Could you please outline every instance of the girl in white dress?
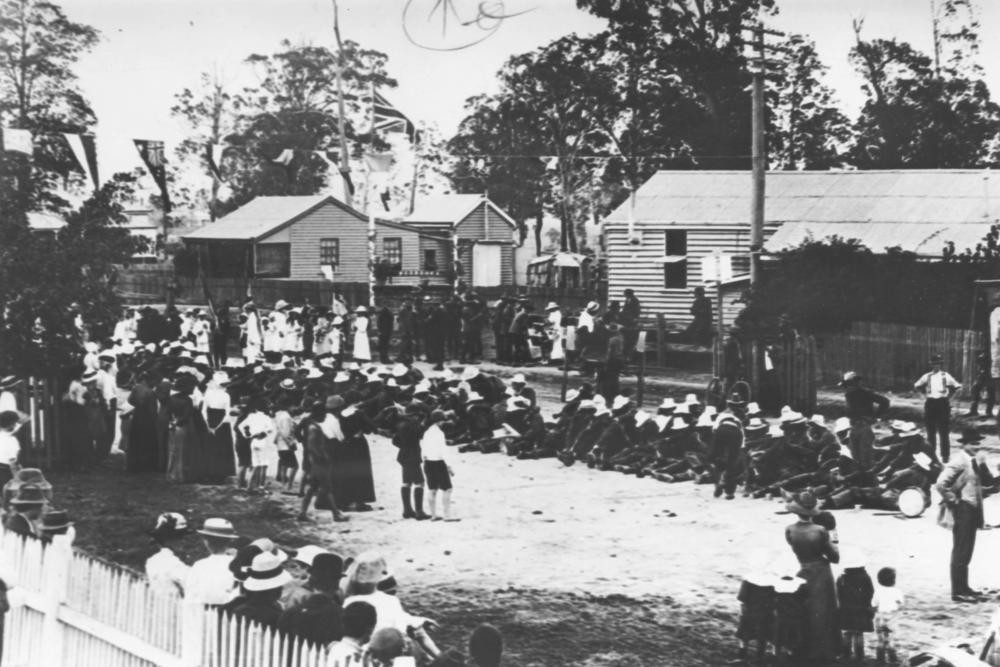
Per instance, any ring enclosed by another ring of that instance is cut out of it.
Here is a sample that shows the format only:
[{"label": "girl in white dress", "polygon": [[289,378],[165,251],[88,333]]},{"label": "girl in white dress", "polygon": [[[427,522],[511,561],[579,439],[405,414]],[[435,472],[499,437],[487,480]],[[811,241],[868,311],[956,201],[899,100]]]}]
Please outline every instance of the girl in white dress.
[{"label": "girl in white dress", "polygon": [[260,323],[256,309],[251,305],[245,306],[246,320],[244,324],[245,342],[243,353],[245,360],[248,364],[252,363],[260,358],[262,350],[262,340]]},{"label": "girl in white dress", "polygon": [[562,313],[557,304],[550,302],[546,309],[548,313],[546,327],[546,331],[552,343],[552,347],[549,359],[551,361],[560,361],[564,360]]},{"label": "girl in white dress", "polygon": [[355,361],[371,361],[370,343],[368,335],[368,331],[369,321],[367,315],[367,308],[364,306],[358,306],[353,324],[353,330],[354,334],[353,343],[353,357]]}]

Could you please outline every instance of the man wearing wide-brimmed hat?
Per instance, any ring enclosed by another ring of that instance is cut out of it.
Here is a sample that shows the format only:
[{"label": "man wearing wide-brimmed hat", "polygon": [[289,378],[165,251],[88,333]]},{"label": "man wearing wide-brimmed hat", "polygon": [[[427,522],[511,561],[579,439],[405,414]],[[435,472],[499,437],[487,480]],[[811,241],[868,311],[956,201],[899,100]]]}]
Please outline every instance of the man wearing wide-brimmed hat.
[{"label": "man wearing wide-brimmed hat", "polygon": [[925,396],[924,412],[928,441],[932,449],[936,447],[939,440],[942,461],[947,462],[950,454],[949,430],[950,426],[950,398],[961,386],[950,374],[943,370],[943,357],[939,354],[933,356],[930,361],[931,370],[924,374],[914,385],[915,389],[923,392]]},{"label": "man wearing wide-brimmed hat", "polygon": [[5,520],[4,527],[6,531],[23,536],[39,536],[38,525],[46,503],[46,498],[42,488],[36,484],[24,484],[19,489],[17,494],[10,502],[13,513]]},{"label": "man wearing wide-brimmed hat", "polygon": [[202,529],[197,531],[210,555],[193,564],[183,586],[187,599],[209,606],[218,607],[227,604],[234,599],[238,591],[235,579],[229,567],[232,557],[232,552],[238,536],[231,522],[223,518],[209,518],[204,521]]},{"label": "man wearing wide-brimmed hat", "polygon": [[844,374],[840,384],[844,389],[847,416],[851,419],[850,448],[854,459],[863,468],[870,468],[872,464],[872,448],[874,441],[873,422],[888,411],[890,402],[888,398],[861,386],[861,377],[853,370]]},{"label": "man wearing wide-brimmed hat", "polygon": [[740,394],[734,392],[727,401],[727,408],[720,413],[713,428],[711,458],[715,474],[715,489],[714,496],[718,498],[725,493],[726,499],[733,500],[741,472],[740,457],[744,442],[743,421],[745,414],[746,402]]},{"label": "man wearing wide-brimmed hat", "polygon": [[941,496],[942,502],[940,522],[946,525],[948,513],[952,523],[953,545],[950,564],[950,572],[952,600],[958,602],[981,602],[979,592],[971,588],[968,581],[968,568],[973,555],[977,531],[984,527],[983,500],[983,479],[991,476],[986,464],[985,453],[980,451],[982,437],[976,428],[964,429],[958,442],[962,446],[946,464],[937,481],[935,487]]}]

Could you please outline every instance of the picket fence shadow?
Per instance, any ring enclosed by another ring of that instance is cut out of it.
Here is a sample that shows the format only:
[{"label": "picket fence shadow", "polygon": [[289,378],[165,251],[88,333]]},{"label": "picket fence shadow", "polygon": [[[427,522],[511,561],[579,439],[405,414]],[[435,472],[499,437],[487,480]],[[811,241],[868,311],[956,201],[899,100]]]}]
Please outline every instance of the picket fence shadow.
[{"label": "picket fence shadow", "polygon": [[154,590],[141,575],[74,550],[63,537],[50,544],[0,531],[0,556],[15,585],[10,594],[12,604],[4,625],[4,651],[0,667],[50,667],[54,665],[99,665],[109,667],[319,667],[326,664],[326,650],[263,627],[227,616],[175,595]]}]

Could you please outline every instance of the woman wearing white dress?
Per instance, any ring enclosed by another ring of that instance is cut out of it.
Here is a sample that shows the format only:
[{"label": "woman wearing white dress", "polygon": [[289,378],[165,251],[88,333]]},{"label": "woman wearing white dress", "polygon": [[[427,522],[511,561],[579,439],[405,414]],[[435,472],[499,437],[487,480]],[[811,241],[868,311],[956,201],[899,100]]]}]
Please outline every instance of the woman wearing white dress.
[{"label": "woman wearing white dress", "polygon": [[248,304],[244,308],[247,318],[245,324],[245,345],[243,353],[245,359],[249,364],[259,359],[261,355],[262,347],[262,337],[260,323],[256,309],[253,305]]},{"label": "woman wearing white dress", "polygon": [[364,306],[358,306],[356,310],[356,316],[353,323],[353,330],[354,334],[353,345],[353,357],[355,361],[371,361],[370,343],[368,333],[369,320],[367,316],[367,308]]},{"label": "woman wearing white dress", "polygon": [[301,310],[293,310],[288,314],[285,326],[283,342],[283,352],[294,357],[299,357],[303,354],[302,339],[303,341],[304,328],[301,322]]},{"label": "woman wearing white dress", "polygon": [[546,331],[552,343],[552,347],[549,358],[550,361],[562,361],[564,357],[563,338],[562,313],[558,305],[551,301],[546,308],[547,314]]}]

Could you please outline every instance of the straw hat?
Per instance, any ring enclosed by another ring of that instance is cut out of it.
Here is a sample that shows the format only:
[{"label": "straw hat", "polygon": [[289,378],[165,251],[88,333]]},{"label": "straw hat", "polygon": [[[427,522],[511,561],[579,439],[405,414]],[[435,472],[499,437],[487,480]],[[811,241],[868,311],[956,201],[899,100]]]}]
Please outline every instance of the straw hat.
[{"label": "straw hat", "polygon": [[641,426],[651,419],[652,415],[644,410],[640,409],[635,413],[634,417],[635,423],[637,427]]},{"label": "straw hat", "polygon": [[480,371],[478,367],[472,366],[468,366],[464,371],[461,378],[464,382],[475,378],[480,375]]},{"label": "straw hat", "polygon": [[611,407],[613,411],[618,411],[625,408],[631,404],[631,399],[625,396],[618,395],[613,399]]},{"label": "straw hat", "polygon": [[526,379],[523,373],[517,373],[511,377],[510,382],[512,384],[526,384]]},{"label": "straw hat", "polygon": [[677,406],[673,398],[671,397],[665,397],[662,401],[657,410],[675,410]]},{"label": "straw hat", "polygon": [[294,551],[293,555],[293,559],[307,566],[311,566],[316,556],[323,553],[329,553],[326,550],[314,545],[306,545]]},{"label": "straw hat", "polygon": [[202,529],[196,531],[201,535],[209,537],[226,538],[235,540],[238,536],[231,522],[222,518],[210,518],[205,520]]},{"label": "straw hat", "polygon": [[715,415],[711,414],[706,411],[699,415],[698,419],[695,425],[697,429],[698,428],[710,428],[714,427],[714,423]]},{"label": "straw hat", "polygon": [[371,551],[360,554],[350,568],[349,576],[358,583],[364,584],[379,583],[388,573],[388,568],[385,558],[376,552]]},{"label": "straw hat", "polygon": [[816,426],[820,428],[826,428],[826,421],[822,414],[817,413],[812,415],[809,419],[810,424]]},{"label": "straw hat", "polygon": [[472,391],[467,395],[466,403],[470,403],[484,400],[484,398],[479,392]]},{"label": "straw hat", "polygon": [[560,306],[554,302],[550,301],[545,308],[545,311],[550,312],[555,310],[559,310]]},{"label": "straw hat", "polygon": [[572,402],[578,399],[580,395],[580,389],[572,389],[567,391],[566,395],[566,399],[565,399],[567,403]]},{"label": "straw hat", "polygon": [[265,551],[254,558],[249,569],[248,578],[243,583],[244,589],[249,592],[265,591],[280,588],[291,582],[292,578],[283,567],[284,557],[275,551]]},{"label": "straw hat", "polygon": [[345,371],[339,371],[334,378],[334,383],[342,383],[349,382],[351,378],[349,374]]},{"label": "straw hat", "polygon": [[367,314],[367,309],[364,305],[360,305],[355,309],[355,313],[360,314]]},{"label": "straw hat", "polygon": [[508,412],[524,410],[530,407],[530,402],[522,397],[514,396],[506,400],[506,409]]},{"label": "straw hat", "polygon": [[289,305],[284,299],[280,299],[275,303],[274,310],[279,310],[279,311],[288,307]]},{"label": "straw hat", "polygon": [[847,431],[851,429],[850,418],[843,416],[836,419],[832,429],[834,433],[841,433]]}]

